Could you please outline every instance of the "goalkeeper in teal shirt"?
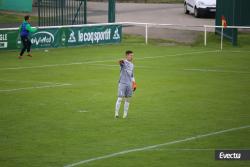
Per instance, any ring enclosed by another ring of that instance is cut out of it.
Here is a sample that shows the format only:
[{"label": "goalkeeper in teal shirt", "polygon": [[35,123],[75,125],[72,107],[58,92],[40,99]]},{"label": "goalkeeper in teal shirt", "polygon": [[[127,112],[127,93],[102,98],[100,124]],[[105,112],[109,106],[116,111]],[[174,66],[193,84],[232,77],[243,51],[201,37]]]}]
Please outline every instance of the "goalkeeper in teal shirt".
[{"label": "goalkeeper in teal shirt", "polygon": [[29,17],[28,15],[24,17],[24,20],[22,24],[20,25],[19,30],[21,39],[23,46],[23,47],[20,53],[19,58],[20,59],[22,59],[22,57],[25,51],[27,50],[27,56],[32,57],[32,55],[30,53],[31,46],[31,42],[29,36],[30,32],[36,32],[37,30],[37,28],[32,28],[30,24],[30,15]]}]

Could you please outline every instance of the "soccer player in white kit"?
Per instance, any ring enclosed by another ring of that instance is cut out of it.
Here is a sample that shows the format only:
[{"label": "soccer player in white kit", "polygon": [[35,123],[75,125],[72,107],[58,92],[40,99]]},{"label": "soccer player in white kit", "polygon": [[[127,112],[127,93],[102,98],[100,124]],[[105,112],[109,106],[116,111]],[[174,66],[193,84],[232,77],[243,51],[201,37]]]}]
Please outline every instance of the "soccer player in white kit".
[{"label": "soccer player in white kit", "polygon": [[133,93],[136,89],[136,85],[134,75],[134,66],[132,62],[133,58],[133,52],[129,50],[125,52],[126,56],[124,60],[120,60],[119,62],[120,66],[120,77],[118,87],[118,97],[115,108],[115,117],[118,118],[119,118],[119,111],[121,103],[123,99],[125,100],[124,105],[124,111],[123,118],[127,118],[130,100],[131,96],[132,98]]}]

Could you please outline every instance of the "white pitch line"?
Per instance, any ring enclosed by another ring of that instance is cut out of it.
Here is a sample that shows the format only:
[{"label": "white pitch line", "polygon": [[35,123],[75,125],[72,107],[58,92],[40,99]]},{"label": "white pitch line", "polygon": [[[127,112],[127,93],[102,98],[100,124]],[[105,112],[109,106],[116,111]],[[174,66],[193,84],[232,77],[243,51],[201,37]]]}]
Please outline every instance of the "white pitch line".
[{"label": "white pitch line", "polygon": [[198,54],[207,53],[211,53],[222,52],[219,50],[215,50],[211,51],[198,51],[196,52],[182,53],[170,55],[158,56],[153,56],[138,58],[136,58],[137,60],[150,59],[162,58],[167,57],[183,56],[187,55]]},{"label": "white pitch line", "polygon": [[184,69],[184,71],[191,71],[206,72],[210,72],[225,73],[237,73],[246,74],[250,74],[250,72],[248,71],[239,71],[229,70],[225,70],[211,69]]},{"label": "white pitch line", "polygon": [[78,112],[82,113],[86,113],[90,111],[84,110],[79,110]]},{"label": "white pitch line", "polygon": [[37,83],[50,84],[61,84],[59,83],[50,82],[38,81],[29,81],[15,80],[6,80],[0,79],[0,81],[7,82],[13,82],[26,83]]},{"label": "white pitch line", "polygon": [[213,151],[217,149],[213,148],[169,148],[171,149],[165,148],[166,149],[160,148],[156,148],[158,149],[151,149],[154,151],[167,151],[165,150],[172,151]]},{"label": "white pitch line", "polygon": [[[24,69],[41,68],[51,67],[64,66],[79,65],[92,63],[96,63],[109,62],[115,61],[118,59],[111,59],[107,60],[100,60],[94,61],[76,62],[64,64],[56,64],[44,65],[34,66],[18,67],[14,67],[0,68],[0,70],[15,70]],[[151,56],[147,57],[137,58],[135,58],[139,60],[148,59],[152,59],[168,57],[181,56],[196,54],[209,53],[214,53],[219,52],[217,53],[223,52],[219,50],[213,50],[211,51],[200,51],[185,53],[174,54],[170,55],[158,56]],[[246,52],[250,52],[250,51],[223,51],[224,52],[237,53]]]},{"label": "white pitch line", "polygon": [[90,65],[97,66],[101,66],[114,67],[119,67],[118,63],[117,65],[115,64],[112,65],[108,64],[87,64]]},{"label": "white pitch line", "polygon": [[26,90],[35,89],[50,88],[56,87],[69,86],[73,84],[56,84],[54,85],[49,85],[41,86],[27,87],[23,88],[9,89],[4,89],[0,90],[0,92],[10,92],[15,91]]},{"label": "white pitch line", "polygon": [[[4,68],[0,68],[0,70],[17,70],[24,69],[41,68],[51,67],[66,66],[77,65],[88,64],[99,63],[108,62],[112,62],[118,60],[116,59],[110,59],[106,60],[101,60],[93,61],[77,62],[65,64],[56,64],[44,65],[34,66],[18,67],[12,67]],[[182,56],[186,55],[199,54],[206,53],[221,52],[218,50],[215,50],[211,51],[201,51],[185,53],[174,54],[170,55],[158,56],[151,56],[147,57],[137,58],[135,58],[139,60],[148,59],[152,59],[168,57]]]},{"label": "white pitch line", "polygon": [[220,134],[233,131],[250,128],[250,125],[245,125],[247,126],[244,126],[233,128],[223,130],[214,132],[206,133],[208,134],[203,134],[191,137],[185,138],[186,139],[175,140],[173,141],[160,144],[153,145],[144,147],[127,150],[119,152],[109,154],[102,156],[92,158],[84,160],[74,163],[63,166],[66,167],[72,167],[91,162],[104,159],[115,157],[121,155],[127,154],[130,153],[137,152],[154,149],[159,147],[171,145],[184,142],[191,141],[197,139],[203,138]]},{"label": "white pitch line", "polygon": [[156,149],[152,149],[152,151],[208,151],[223,150],[250,150],[247,148],[239,148],[235,149],[237,148],[231,149],[215,148],[168,148],[170,149],[166,148],[165,149],[163,148],[158,148]]},{"label": "white pitch line", "polygon": [[[120,67],[120,65],[118,64],[103,64],[97,63],[99,64],[87,64],[93,66],[98,66],[111,67]],[[147,66],[143,66],[137,65],[134,67],[139,68],[137,67],[142,68],[150,68]]]}]

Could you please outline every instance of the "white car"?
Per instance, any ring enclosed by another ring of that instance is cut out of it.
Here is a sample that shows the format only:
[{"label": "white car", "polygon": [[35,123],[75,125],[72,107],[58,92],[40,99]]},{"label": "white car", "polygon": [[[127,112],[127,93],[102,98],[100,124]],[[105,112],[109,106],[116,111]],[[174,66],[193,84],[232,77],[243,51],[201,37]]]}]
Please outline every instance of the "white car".
[{"label": "white car", "polygon": [[216,0],[184,0],[184,10],[185,14],[190,14],[188,13],[194,14],[195,17],[200,17],[210,13],[215,14],[216,10]]}]

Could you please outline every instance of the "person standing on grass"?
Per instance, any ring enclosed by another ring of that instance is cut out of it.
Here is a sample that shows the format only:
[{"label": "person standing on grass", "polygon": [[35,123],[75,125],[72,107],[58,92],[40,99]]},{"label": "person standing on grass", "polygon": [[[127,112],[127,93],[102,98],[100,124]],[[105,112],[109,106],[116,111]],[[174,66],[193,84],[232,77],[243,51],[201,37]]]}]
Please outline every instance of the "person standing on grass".
[{"label": "person standing on grass", "polygon": [[119,118],[119,111],[121,103],[123,99],[125,100],[124,107],[124,111],[123,118],[126,118],[128,114],[129,104],[131,96],[132,98],[133,91],[137,90],[136,89],[136,85],[134,75],[134,64],[132,63],[133,57],[133,52],[129,50],[125,52],[125,59],[119,61],[120,69],[120,76],[118,88],[118,97],[115,108],[115,118]]},{"label": "person standing on grass", "polygon": [[36,32],[37,30],[37,28],[32,28],[30,24],[30,15],[29,17],[28,15],[24,17],[24,20],[22,24],[20,25],[19,30],[21,39],[23,46],[23,47],[20,53],[18,58],[21,59],[22,59],[22,57],[25,51],[27,50],[27,56],[32,57],[32,55],[30,53],[31,46],[31,42],[29,38],[30,31],[31,32]]}]

